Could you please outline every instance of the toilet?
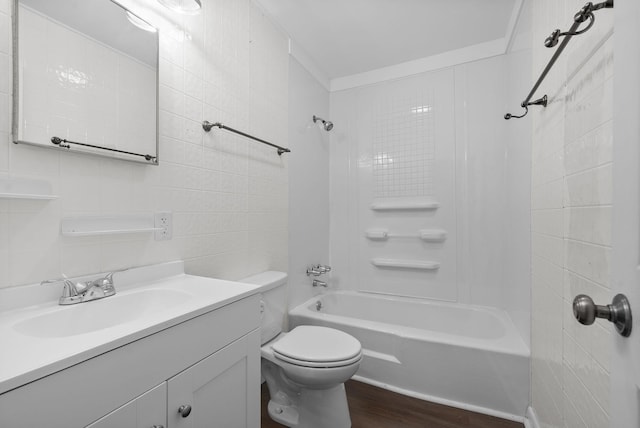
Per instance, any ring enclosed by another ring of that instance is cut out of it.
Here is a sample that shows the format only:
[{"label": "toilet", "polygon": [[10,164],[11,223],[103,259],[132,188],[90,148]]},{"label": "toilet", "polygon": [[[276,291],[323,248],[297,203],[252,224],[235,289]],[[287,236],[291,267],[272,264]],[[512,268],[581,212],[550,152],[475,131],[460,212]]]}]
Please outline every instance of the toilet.
[{"label": "toilet", "polygon": [[240,281],[261,286],[261,373],[268,386],[270,397],[267,411],[273,420],[288,427],[307,428],[350,428],[351,423],[344,385],[358,370],[362,356],[362,348],[360,342],[349,334],[332,328],[317,326],[299,326],[288,332],[282,332],[286,314],[287,290],[286,291],[287,273],[270,271],[243,279]]}]

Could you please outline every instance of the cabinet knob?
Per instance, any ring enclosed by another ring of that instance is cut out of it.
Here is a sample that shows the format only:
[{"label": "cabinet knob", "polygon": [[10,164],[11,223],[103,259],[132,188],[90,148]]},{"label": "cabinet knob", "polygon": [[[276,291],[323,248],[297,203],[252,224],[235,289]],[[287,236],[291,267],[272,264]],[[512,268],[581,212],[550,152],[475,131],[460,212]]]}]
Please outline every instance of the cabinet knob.
[{"label": "cabinet knob", "polygon": [[183,405],[179,407],[178,412],[183,418],[185,418],[189,416],[192,410],[192,407],[189,405]]},{"label": "cabinet knob", "polygon": [[164,426],[162,425],[154,425],[150,428],[164,428]]}]

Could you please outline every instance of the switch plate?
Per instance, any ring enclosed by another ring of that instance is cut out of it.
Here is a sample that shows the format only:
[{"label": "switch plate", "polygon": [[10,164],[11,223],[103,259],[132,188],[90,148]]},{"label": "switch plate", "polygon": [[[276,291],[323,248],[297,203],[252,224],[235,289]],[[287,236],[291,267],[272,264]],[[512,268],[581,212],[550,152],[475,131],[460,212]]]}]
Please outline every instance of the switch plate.
[{"label": "switch plate", "polygon": [[159,241],[162,240],[168,240],[172,239],[172,212],[159,212],[154,214],[154,227],[162,229],[155,231],[155,240]]}]

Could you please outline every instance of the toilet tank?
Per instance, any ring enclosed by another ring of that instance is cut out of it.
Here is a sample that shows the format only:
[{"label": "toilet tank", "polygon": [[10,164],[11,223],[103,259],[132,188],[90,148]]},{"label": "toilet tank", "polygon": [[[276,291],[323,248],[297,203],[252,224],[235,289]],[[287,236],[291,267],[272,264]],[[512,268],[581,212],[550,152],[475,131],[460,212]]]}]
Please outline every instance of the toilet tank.
[{"label": "toilet tank", "polygon": [[261,345],[276,337],[283,329],[287,311],[287,274],[283,272],[273,271],[267,271],[240,280],[238,281],[261,286],[259,290],[261,296]]}]

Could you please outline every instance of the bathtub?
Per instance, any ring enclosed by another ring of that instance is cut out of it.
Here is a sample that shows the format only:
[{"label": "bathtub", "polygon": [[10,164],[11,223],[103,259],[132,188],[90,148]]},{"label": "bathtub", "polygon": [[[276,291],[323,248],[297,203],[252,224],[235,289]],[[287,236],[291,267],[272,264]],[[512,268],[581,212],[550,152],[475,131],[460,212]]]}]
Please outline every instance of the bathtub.
[{"label": "bathtub", "polygon": [[499,309],[356,292],[338,291],[324,294],[311,299],[289,311],[289,322],[291,327],[310,324],[332,327],[349,333],[360,340],[363,347],[364,357],[355,379],[414,397],[522,422],[529,402],[529,350],[506,313]]}]

